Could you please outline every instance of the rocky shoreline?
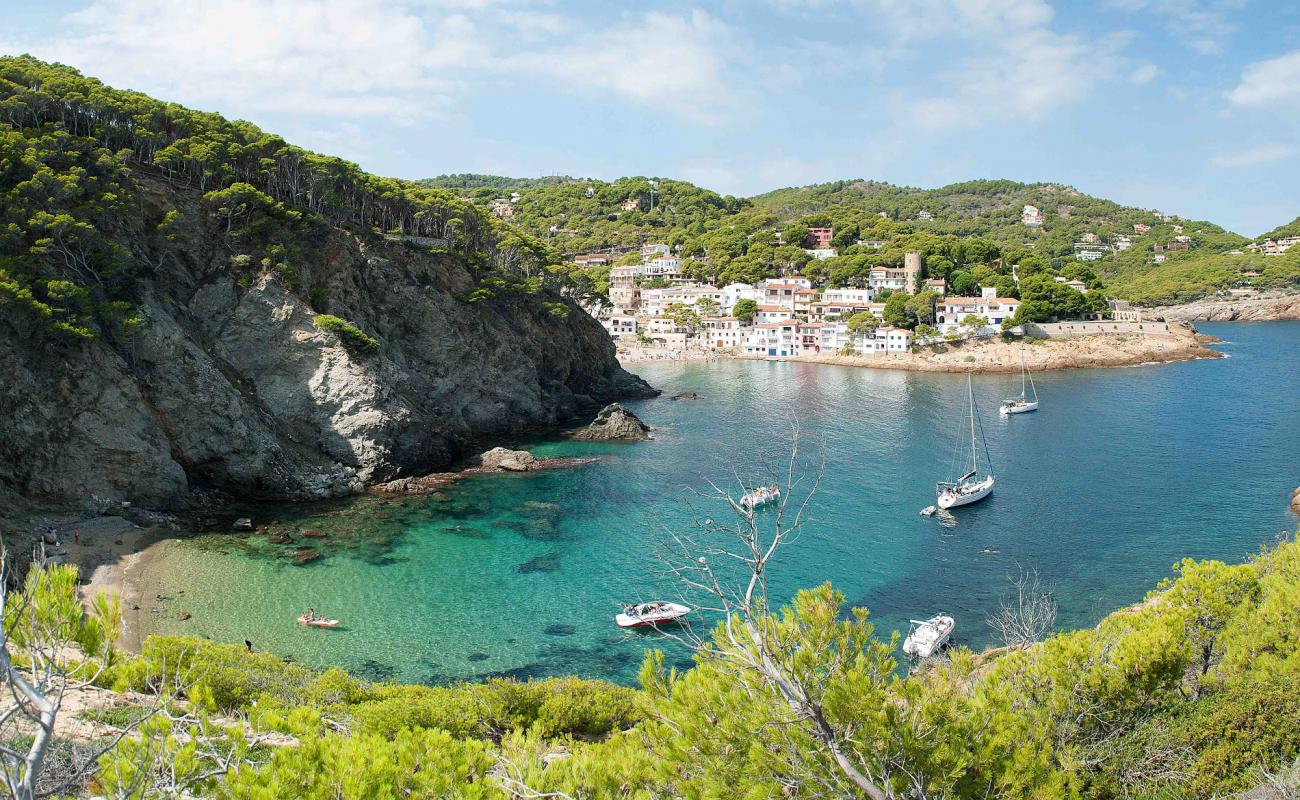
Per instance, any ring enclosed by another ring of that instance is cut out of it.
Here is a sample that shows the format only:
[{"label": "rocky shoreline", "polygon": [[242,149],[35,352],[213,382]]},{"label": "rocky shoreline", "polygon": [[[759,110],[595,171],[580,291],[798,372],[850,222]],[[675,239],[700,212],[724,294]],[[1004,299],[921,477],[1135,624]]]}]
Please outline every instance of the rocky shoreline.
[{"label": "rocky shoreline", "polygon": [[1300,293],[1268,294],[1255,297],[1228,299],[1206,299],[1180,305],[1150,308],[1152,313],[1161,316],[1170,321],[1212,321],[1216,322],[1300,320]]},{"label": "rocky shoreline", "polygon": [[1020,370],[1022,351],[1027,368],[1033,371],[1130,366],[1191,360],[1220,358],[1224,355],[1210,348],[1191,327],[1187,326],[1184,333],[1173,336],[1125,333],[1108,333],[1058,339],[1007,342],[999,338],[934,345],[917,352],[858,357],[827,354],[792,358],[787,360],[871,368],[934,372],[1014,373]]}]

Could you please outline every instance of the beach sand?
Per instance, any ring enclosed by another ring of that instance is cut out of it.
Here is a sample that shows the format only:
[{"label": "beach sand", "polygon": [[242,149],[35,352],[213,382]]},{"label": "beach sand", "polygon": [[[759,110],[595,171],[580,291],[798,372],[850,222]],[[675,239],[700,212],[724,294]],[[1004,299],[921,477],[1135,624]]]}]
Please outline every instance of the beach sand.
[{"label": "beach sand", "polygon": [[132,652],[139,652],[143,637],[140,622],[142,615],[155,605],[147,593],[150,583],[147,578],[152,563],[163,554],[173,541],[167,538],[172,532],[165,529],[140,527],[122,517],[105,516],[96,518],[64,521],[55,526],[61,544],[53,554],[61,561],[76,564],[85,583],[80,587],[81,598],[86,604],[100,594],[117,594],[122,601],[122,629],[117,643],[119,648]]}]

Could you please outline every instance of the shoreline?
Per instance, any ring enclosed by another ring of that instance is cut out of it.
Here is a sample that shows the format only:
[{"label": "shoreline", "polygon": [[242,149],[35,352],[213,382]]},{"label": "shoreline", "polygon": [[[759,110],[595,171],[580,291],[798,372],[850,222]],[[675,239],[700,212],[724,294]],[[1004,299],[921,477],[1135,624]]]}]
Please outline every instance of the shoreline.
[{"label": "shoreline", "polygon": [[1178,305],[1152,307],[1150,311],[1171,321],[1194,322],[1198,321],[1221,322],[1277,321],[1300,320],[1300,293],[1269,293],[1253,297],[1219,299],[1209,298]]},{"label": "shoreline", "polygon": [[77,565],[81,582],[78,587],[79,597],[86,606],[98,595],[115,594],[121,599],[122,623],[116,646],[130,653],[140,653],[143,638],[139,615],[146,612],[146,574],[150,566],[174,539],[167,536],[175,531],[153,527],[141,527],[122,517],[103,516],[62,522],[58,527],[61,533],[60,552],[54,554],[58,561]]},{"label": "shoreline", "polygon": [[[1214,337],[1204,337],[1188,325],[1185,334],[1104,333],[1026,342],[1022,340],[1004,341],[997,337],[976,341],[969,340],[931,345],[922,351],[868,356],[849,356],[833,354],[814,354],[791,356],[778,360],[785,361],[908,371],[962,373],[1013,373],[1021,370],[1020,352],[1025,352],[1025,364],[1031,371],[1134,366],[1195,360],[1224,358],[1224,354],[1205,346]],[[697,360],[714,359],[774,361],[779,359],[731,352],[701,351]],[[664,360],[688,360],[681,358],[665,358]]]}]

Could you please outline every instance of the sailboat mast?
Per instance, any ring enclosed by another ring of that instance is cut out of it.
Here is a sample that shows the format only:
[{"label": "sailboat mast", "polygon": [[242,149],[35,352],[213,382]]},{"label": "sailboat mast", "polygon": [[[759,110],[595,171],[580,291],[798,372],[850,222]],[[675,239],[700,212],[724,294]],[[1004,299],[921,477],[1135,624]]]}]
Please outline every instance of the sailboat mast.
[{"label": "sailboat mast", "polygon": [[1026,387],[1025,383],[1026,379],[1026,368],[1023,348],[1021,352],[1022,368],[1022,393],[1021,398],[1022,400],[1026,399]]},{"label": "sailboat mast", "polygon": [[971,441],[972,441],[972,470],[978,472],[978,456],[976,435],[975,428],[975,415],[973,399],[973,388],[970,375],[968,372],[968,394],[970,413]]}]

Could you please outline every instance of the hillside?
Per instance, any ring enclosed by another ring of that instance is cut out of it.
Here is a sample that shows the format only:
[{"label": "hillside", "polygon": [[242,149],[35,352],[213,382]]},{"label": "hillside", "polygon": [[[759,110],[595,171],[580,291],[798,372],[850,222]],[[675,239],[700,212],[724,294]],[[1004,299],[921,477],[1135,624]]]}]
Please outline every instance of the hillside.
[{"label": "hillside", "polygon": [[95,507],[120,500],[155,508],[182,505],[195,490],[228,490],[279,497],[318,497],[357,491],[363,484],[443,466],[477,440],[566,419],[575,410],[649,388],[620,368],[605,332],[545,279],[545,257],[538,247],[447,193],[368,175],[349,162],[304,151],[254,127],[102,85],[68,68],[25,58],[0,58],[0,356],[7,368],[0,392],[0,497],[12,511],[17,503]]},{"label": "hillside", "polygon": [[[963,294],[973,293],[978,285],[1009,277],[1014,264],[1021,276],[1040,272],[1077,278],[1114,296],[1148,304],[1185,301],[1240,284],[1266,289],[1300,285],[1300,265],[1295,258],[1229,254],[1249,241],[1214,224],[1120,205],[1058,184],[978,180],[927,190],[859,180],[780,189],[748,199],[726,198],[687,183],[659,179],[652,209],[650,178],[626,178],[612,183],[560,177],[532,180],[477,176],[443,176],[429,185],[456,187],[461,197],[487,211],[495,200],[517,192],[517,201],[509,204],[508,222],[547,243],[553,260],[604,249],[621,251],[650,241],[679,247],[690,271],[702,280],[730,282],[803,272],[834,285],[853,285],[873,264],[898,265],[907,249],[924,253],[927,277],[944,277]],[[811,265],[801,240],[809,225],[832,225],[839,257]],[[1076,244],[1091,235],[1106,246],[1125,238],[1125,249],[1111,248],[1100,261],[1082,262],[1075,258]],[[577,291],[602,292],[605,269],[571,270]],[[1163,248],[1185,235],[1189,249],[1164,252],[1164,263],[1156,263],[1157,246]],[[1021,216],[1025,205],[1040,209],[1038,224],[1026,226]],[[957,283],[962,273],[973,275],[973,282]],[[860,247],[859,240],[877,242],[880,246]]]}]

